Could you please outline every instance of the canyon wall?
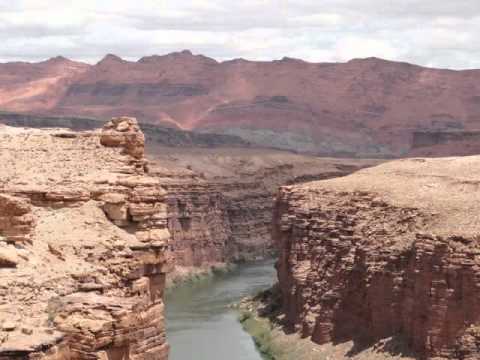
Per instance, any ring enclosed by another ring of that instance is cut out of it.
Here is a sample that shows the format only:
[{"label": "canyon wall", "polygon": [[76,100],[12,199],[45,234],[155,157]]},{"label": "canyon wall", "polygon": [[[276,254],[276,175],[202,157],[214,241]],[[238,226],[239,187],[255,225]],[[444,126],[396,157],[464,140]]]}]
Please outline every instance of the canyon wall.
[{"label": "canyon wall", "polygon": [[157,179],[147,174],[144,153],[144,136],[133,118],[117,118],[106,124],[103,130],[77,133],[61,129],[41,130],[0,127],[0,161],[2,165],[0,182],[0,359],[50,359],[55,360],[100,359],[104,360],[137,359],[167,359],[169,350],[165,335],[163,295],[166,274],[171,268],[172,260],[168,247],[170,235],[167,225],[166,192]]},{"label": "canyon wall", "polygon": [[[365,169],[347,177],[281,188],[275,205],[273,237],[279,250],[278,273],[286,327],[319,344],[354,342],[350,354],[355,354],[379,341],[401,341],[421,359],[477,359],[480,355],[480,276],[480,252],[478,216],[480,157],[432,159],[414,159],[390,162],[370,169]],[[390,355],[402,355],[400,349]]]},{"label": "canyon wall", "polygon": [[309,179],[322,179],[346,175],[360,168],[374,164],[377,161],[357,161],[342,159],[330,159],[305,156],[275,150],[230,148],[203,149],[195,148],[188,149],[158,148],[154,147],[149,149],[151,174],[159,178],[168,194],[168,221],[172,239],[171,243],[177,266],[188,267],[205,267],[260,258],[271,255],[274,251],[271,239],[272,213],[275,193],[280,185],[305,181]]},{"label": "canyon wall", "polygon": [[165,186],[168,192],[167,202],[168,208],[169,229],[172,235],[171,244],[176,266],[201,268],[205,269],[212,266],[225,264],[233,260],[232,249],[232,236],[231,223],[227,211],[227,204],[223,195],[208,184],[194,183],[189,182],[181,184],[177,183]]},{"label": "canyon wall", "polygon": [[248,183],[236,182],[233,178],[231,183],[192,183],[168,185],[165,186],[169,194],[169,228],[172,234],[172,247],[176,260],[176,265],[182,266],[207,267],[264,258],[273,254],[273,249],[270,235],[271,215],[273,200],[273,189],[267,189],[257,182]]},{"label": "canyon wall", "polygon": [[[271,230],[271,217],[274,195],[278,187],[286,184],[346,175],[360,168],[378,163],[372,160],[326,159],[270,149],[255,148],[233,136],[191,132],[148,124],[141,124],[145,136],[146,156],[152,161],[148,164],[150,175],[158,179],[166,191],[168,226],[172,236],[170,244],[176,259],[177,268],[181,267],[206,269],[217,265],[263,257],[272,253]],[[100,127],[101,122],[93,119],[66,117],[60,118],[9,113],[0,113],[0,123],[18,127],[24,126],[37,128],[48,127],[72,128],[76,130],[93,130]]]}]

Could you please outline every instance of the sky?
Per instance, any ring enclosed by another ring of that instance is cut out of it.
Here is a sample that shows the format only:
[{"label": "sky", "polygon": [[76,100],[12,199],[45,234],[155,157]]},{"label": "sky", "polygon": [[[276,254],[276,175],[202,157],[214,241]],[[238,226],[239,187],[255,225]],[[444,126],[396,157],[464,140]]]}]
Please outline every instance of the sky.
[{"label": "sky", "polygon": [[459,69],[480,68],[480,0],[243,0],[174,0],[0,0],[0,62],[15,61],[38,61],[59,55],[94,64],[109,52],[129,60],[136,60],[144,56],[188,49],[197,54],[202,54],[220,60],[243,58],[251,60],[269,60],[290,57],[315,62],[347,61],[353,58],[376,57],[392,60],[410,62],[426,66]]}]

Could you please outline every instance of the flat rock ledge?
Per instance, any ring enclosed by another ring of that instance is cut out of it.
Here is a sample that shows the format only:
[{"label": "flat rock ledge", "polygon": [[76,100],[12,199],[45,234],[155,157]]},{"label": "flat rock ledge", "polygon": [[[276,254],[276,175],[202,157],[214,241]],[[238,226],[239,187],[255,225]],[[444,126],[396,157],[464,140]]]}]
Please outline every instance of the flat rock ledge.
[{"label": "flat rock ledge", "polygon": [[166,192],[156,179],[148,174],[144,152],[144,138],[134,118],[113,118],[103,130],[77,133],[59,129],[39,130],[2,127],[0,131],[0,160],[3,168],[0,174],[0,360],[13,359],[89,360],[144,359],[166,360],[169,350],[165,334],[163,297],[166,273],[171,270],[172,261],[169,249],[170,234],[167,227]]}]

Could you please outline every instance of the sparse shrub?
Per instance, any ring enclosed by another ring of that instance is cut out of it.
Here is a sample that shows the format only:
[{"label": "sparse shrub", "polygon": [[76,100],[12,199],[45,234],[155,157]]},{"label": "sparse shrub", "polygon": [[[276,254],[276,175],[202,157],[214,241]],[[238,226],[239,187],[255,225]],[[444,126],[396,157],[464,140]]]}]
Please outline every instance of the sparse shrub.
[{"label": "sparse shrub", "polygon": [[63,307],[64,304],[59,296],[51,297],[48,301],[47,307],[48,319],[48,325],[53,327],[55,318],[59,313]]}]

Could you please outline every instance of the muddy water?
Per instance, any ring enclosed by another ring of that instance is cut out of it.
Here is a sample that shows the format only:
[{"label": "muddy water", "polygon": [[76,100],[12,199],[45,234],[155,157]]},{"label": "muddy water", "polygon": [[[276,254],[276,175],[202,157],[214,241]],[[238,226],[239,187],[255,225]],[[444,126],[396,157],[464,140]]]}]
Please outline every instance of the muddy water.
[{"label": "muddy water", "polygon": [[170,360],[262,360],[261,355],[257,351],[250,336],[242,330],[235,311],[228,308],[229,304],[239,301],[243,297],[254,294],[271,286],[276,278],[273,261],[263,261],[246,265],[242,265],[230,273],[218,275],[212,278],[206,279],[194,284],[184,285],[174,290],[166,296],[167,335],[171,348]]}]

